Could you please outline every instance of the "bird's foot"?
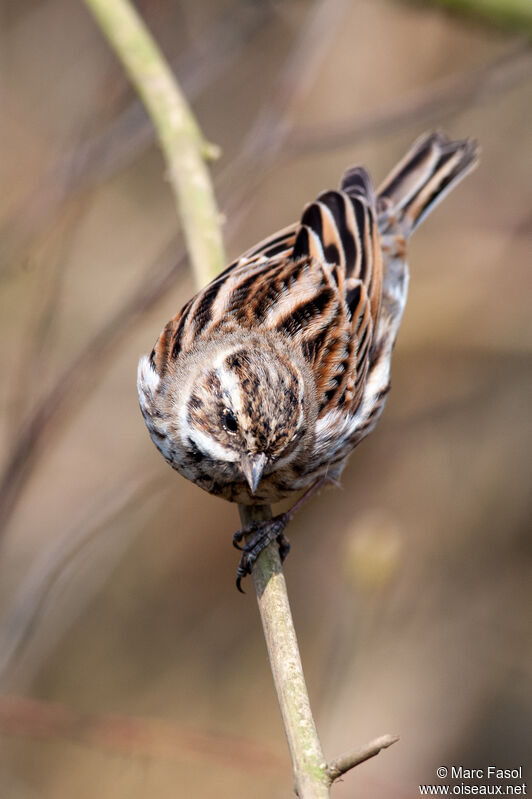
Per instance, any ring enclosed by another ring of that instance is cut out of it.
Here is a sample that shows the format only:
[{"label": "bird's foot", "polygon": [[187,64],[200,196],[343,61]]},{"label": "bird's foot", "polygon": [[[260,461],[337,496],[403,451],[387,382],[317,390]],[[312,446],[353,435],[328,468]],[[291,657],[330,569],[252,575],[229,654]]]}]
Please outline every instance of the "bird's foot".
[{"label": "bird's foot", "polygon": [[[278,541],[280,560],[284,561],[290,550],[290,543],[283,532],[290,518],[289,513],[279,515],[268,521],[262,521],[252,522],[236,532],[233,537],[233,545],[243,553],[237,571],[236,587],[240,592],[244,593],[241,584],[242,579],[251,573],[253,566],[261,552],[273,541]],[[247,537],[246,543],[241,547],[241,542]]]}]

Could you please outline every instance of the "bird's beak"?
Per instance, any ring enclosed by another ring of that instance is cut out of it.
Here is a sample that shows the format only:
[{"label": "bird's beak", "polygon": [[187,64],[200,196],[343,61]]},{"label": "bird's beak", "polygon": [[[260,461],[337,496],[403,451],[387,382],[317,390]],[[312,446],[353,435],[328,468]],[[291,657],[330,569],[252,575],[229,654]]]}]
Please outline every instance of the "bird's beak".
[{"label": "bird's beak", "polygon": [[267,458],[263,452],[252,456],[246,455],[242,456],[241,463],[241,467],[252,494],[255,494],[263,473]]}]

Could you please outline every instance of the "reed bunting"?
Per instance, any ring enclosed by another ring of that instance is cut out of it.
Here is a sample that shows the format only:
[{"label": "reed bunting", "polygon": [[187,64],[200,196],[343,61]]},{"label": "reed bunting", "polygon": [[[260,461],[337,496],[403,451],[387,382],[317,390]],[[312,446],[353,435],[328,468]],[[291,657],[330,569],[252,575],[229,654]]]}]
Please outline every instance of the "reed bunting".
[{"label": "reed bunting", "polygon": [[[270,504],[303,489],[310,493],[327,479],[337,480],[355,446],[372,430],[382,412],[390,385],[390,360],[406,301],[409,276],[405,248],[411,233],[446,193],[476,165],[478,151],[475,141],[451,141],[441,132],[421,136],[376,192],[364,167],[348,168],[338,190],[325,191],[305,207],[300,220],[251,248],[190,300],[164,328],[150,355],[141,358],[138,370],[138,387],[141,410],[154,443],[173,468],[208,492],[242,504]],[[237,575],[237,588],[264,547],[276,539],[283,558],[289,547],[283,531],[294,509],[267,522],[256,523],[234,534],[236,547],[246,538]]]}]

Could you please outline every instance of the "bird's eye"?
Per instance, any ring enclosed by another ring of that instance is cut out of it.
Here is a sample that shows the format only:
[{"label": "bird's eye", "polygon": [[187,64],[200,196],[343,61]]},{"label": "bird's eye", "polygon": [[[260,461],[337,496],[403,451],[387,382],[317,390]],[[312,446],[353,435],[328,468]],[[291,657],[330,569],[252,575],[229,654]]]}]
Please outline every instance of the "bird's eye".
[{"label": "bird's eye", "polygon": [[223,412],[223,425],[226,430],[231,433],[237,432],[238,428],[238,423],[236,417],[233,412],[229,408],[225,408]]}]

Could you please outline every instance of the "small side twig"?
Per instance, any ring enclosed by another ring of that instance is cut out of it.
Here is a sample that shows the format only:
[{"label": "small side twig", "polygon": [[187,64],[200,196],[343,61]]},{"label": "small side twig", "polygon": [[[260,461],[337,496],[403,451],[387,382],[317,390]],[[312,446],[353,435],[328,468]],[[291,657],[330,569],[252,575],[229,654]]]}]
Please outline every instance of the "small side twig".
[{"label": "small side twig", "polygon": [[362,763],[372,758],[378,754],[384,749],[394,744],[399,740],[399,736],[383,735],[367,744],[359,749],[341,756],[330,762],[326,768],[326,773],[331,783],[338,779],[348,771]]}]

